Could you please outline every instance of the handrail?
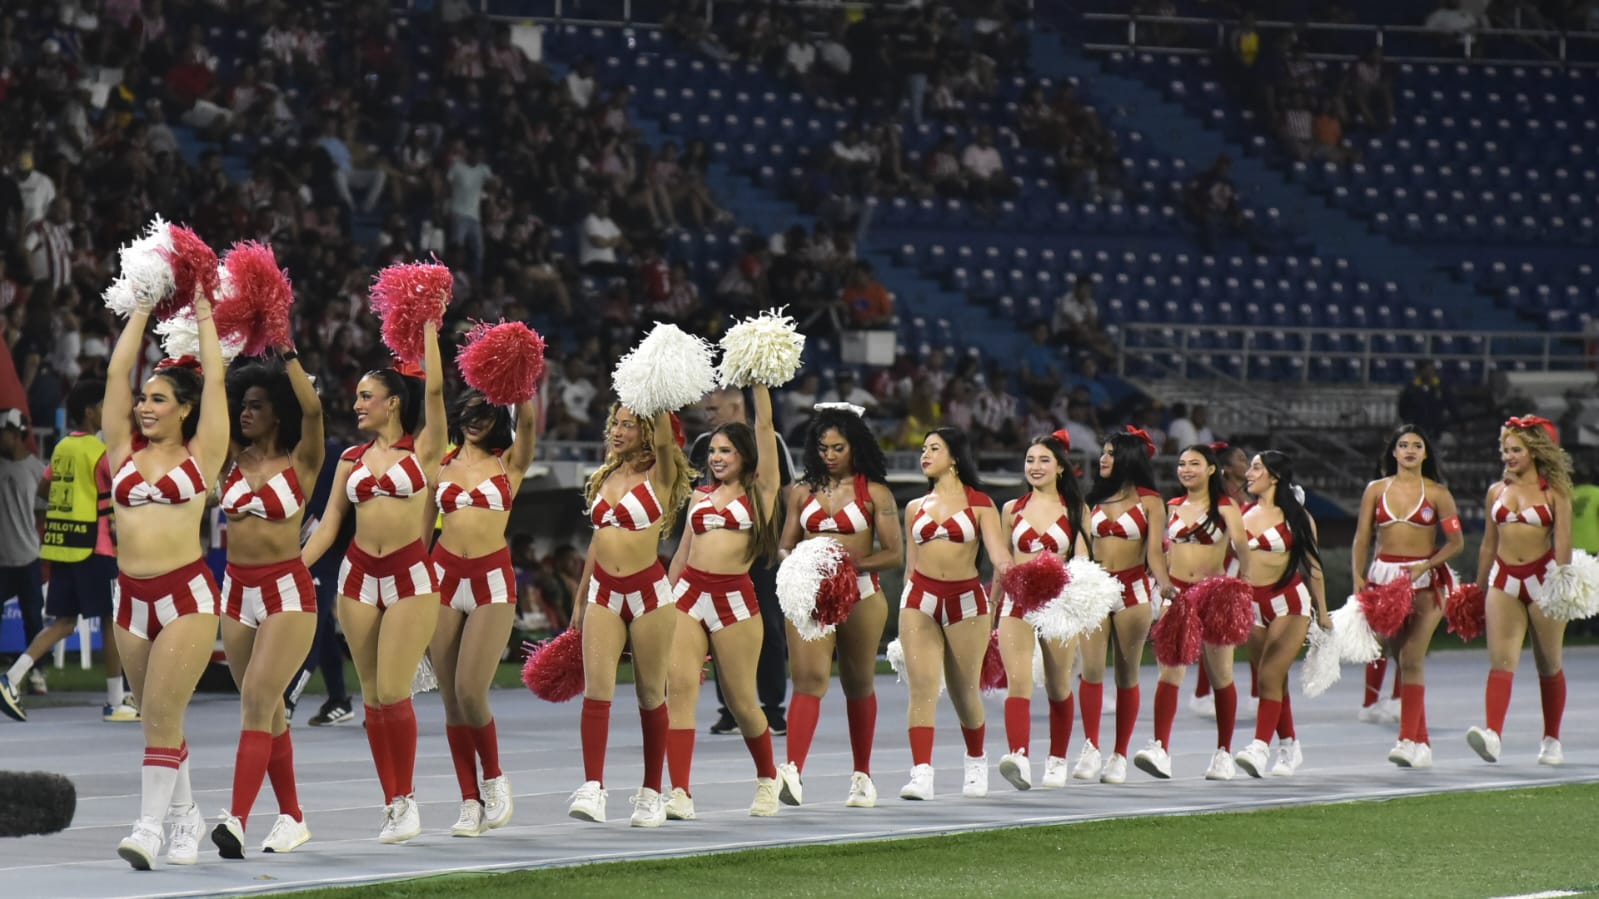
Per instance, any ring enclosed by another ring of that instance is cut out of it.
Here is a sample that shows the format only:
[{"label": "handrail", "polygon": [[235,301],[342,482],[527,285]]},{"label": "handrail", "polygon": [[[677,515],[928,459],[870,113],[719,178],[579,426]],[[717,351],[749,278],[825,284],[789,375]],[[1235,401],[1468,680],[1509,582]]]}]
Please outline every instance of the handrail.
[{"label": "handrail", "polygon": [[[662,25],[665,17],[654,13],[669,11],[671,5],[664,3],[641,3],[642,9],[636,8],[633,0],[611,0],[609,5],[618,10],[617,15],[607,15],[594,9],[597,4],[591,0],[587,4],[570,0],[543,0],[544,10],[529,11],[530,3],[525,0],[475,0],[471,5],[475,13],[490,19],[509,21],[548,21],[579,25],[612,26],[625,25],[649,27]],[[909,2],[883,2],[879,0],[706,0],[706,20],[712,22],[719,7],[736,9],[756,5],[804,9],[880,9],[899,10],[909,7]],[[415,0],[394,0],[390,7],[398,12],[414,11]]]}]

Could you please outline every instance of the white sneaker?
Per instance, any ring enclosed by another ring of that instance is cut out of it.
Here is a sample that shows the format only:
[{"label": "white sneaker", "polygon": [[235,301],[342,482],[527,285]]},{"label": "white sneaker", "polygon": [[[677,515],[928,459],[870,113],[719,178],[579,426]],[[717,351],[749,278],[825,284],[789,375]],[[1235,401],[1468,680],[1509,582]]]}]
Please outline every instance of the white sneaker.
[{"label": "white sneaker", "polygon": [[1564,761],[1563,747],[1557,738],[1545,736],[1542,740],[1537,762],[1541,765],[1556,766],[1562,765]]},{"label": "white sneaker", "polygon": [[796,764],[792,762],[785,762],[777,767],[780,801],[785,804],[798,807],[803,804],[803,787],[799,771]]},{"label": "white sneaker", "polygon": [[1414,744],[1414,748],[1410,765],[1413,768],[1431,768],[1433,765],[1433,754],[1429,744],[1419,742]]},{"label": "white sneaker", "polygon": [[1357,712],[1357,719],[1360,723],[1373,724],[1379,724],[1383,723],[1383,719],[1381,705],[1381,701],[1363,707]]},{"label": "white sneaker", "polygon": [[1389,698],[1378,703],[1383,724],[1396,725],[1400,722],[1402,710],[1400,700],[1395,698]]},{"label": "white sneaker", "polygon": [[1069,763],[1064,757],[1048,756],[1044,767],[1044,772],[1041,784],[1043,788],[1054,789],[1064,788],[1067,784],[1070,772]]},{"label": "white sneaker", "polygon": [[964,772],[962,792],[963,796],[971,798],[980,798],[988,796],[990,775],[986,754],[976,757],[965,757],[963,768]]},{"label": "white sneaker", "polygon": [[1090,742],[1085,742],[1081,751],[1077,762],[1071,771],[1071,778],[1081,780],[1094,780],[1099,774],[1102,763],[1102,757],[1100,751]]},{"label": "white sneaker", "polygon": [[1126,757],[1118,753],[1113,753],[1106,760],[1099,777],[1100,783],[1111,784],[1124,784],[1126,779],[1127,763]]},{"label": "white sneaker", "polygon": [[1214,694],[1190,697],[1189,707],[1192,712],[1202,718],[1215,719],[1217,713],[1215,706]]},{"label": "white sneaker", "polygon": [[1012,752],[1003,756],[999,764],[999,772],[1003,778],[1018,790],[1025,791],[1031,788],[1031,773],[1030,760],[1024,753]]},{"label": "white sneaker", "polygon": [[227,859],[244,859],[244,830],[242,822],[228,810],[224,809],[219,822],[212,832],[212,839],[221,857]]},{"label": "white sneaker", "polygon": [[1411,767],[1414,759],[1416,744],[1411,740],[1399,740],[1387,755],[1387,760],[1401,767]]},{"label": "white sneaker", "polygon": [[418,805],[413,796],[403,796],[395,799],[388,807],[384,825],[380,830],[379,841],[388,844],[403,843],[419,835],[421,831]]},{"label": "white sneaker", "polygon": [[1205,779],[1217,781],[1230,781],[1236,776],[1237,768],[1233,758],[1226,749],[1218,748],[1214,754],[1205,774]]},{"label": "white sneaker", "polygon": [[684,789],[673,787],[665,802],[665,816],[667,820],[695,820],[696,814],[693,799]]},{"label": "white sneaker", "polygon": [[667,820],[666,804],[659,791],[642,787],[629,799],[634,808],[629,825],[636,827],[659,827]]},{"label": "white sneaker", "polygon": [[498,829],[508,823],[513,813],[514,802],[507,778],[503,775],[485,781],[479,786],[484,810],[484,823],[488,829]]},{"label": "white sneaker", "polygon": [[606,809],[607,791],[603,789],[599,781],[587,781],[571,795],[568,812],[570,817],[597,823],[604,823],[606,819]]},{"label": "white sneaker", "polygon": [[1490,729],[1474,726],[1468,730],[1466,737],[1468,744],[1485,762],[1497,762],[1501,752],[1501,738],[1496,732]]},{"label": "white sneaker", "polygon": [[1171,760],[1169,754],[1159,740],[1151,740],[1145,747],[1135,754],[1133,761],[1135,766],[1141,770],[1159,779],[1171,779]]},{"label": "white sneaker", "polygon": [[1303,761],[1303,756],[1300,742],[1296,739],[1280,739],[1275,759],[1270,770],[1271,776],[1292,776]]},{"label": "white sneaker", "polygon": [[773,817],[777,815],[780,807],[777,782],[775,778],[758,778],[756,792],[749,811],[750,816],[757,817]]},{"label": "white sneaker", "polygon": [[863,772],[857,771],[852,773],[850,789],[846,803],[846,807],[855,808],[872,808],[876,806],[878,797],[875,785],[869,775]]},{"label": "white sneaker", "polygon": [[1245,748],[1234,755],[1234,760],[1236,767],[1252,777],[1259,778],[1266,774],[1269,756],[1269,745],[1258,739],[1254,739]]},{"label": "white sneaker", "polygon": [[919,764],[912,768],[909,782],[900,790],[900,798],[908,800],[932,800],[935,794],[934,789],[934,770],[931,765]]},{"label": "white sneaker", "polygon": [[485,819],[483,802],[468,799],[462,801],[458,819],[451,829],[452,835],[458,837],[477,837],[486,832],[488,828]]},{"label": "white sneaker", "polygon": [[162,824],[149,819],[141,818],[135,824],[132,833],[120,842],[117,850],[120,857],[129,862],[135,870],[150,870],[160,852],[163,840]]},{"label": "white sneaker", "polygon": [[312,836],[306,824],[286,814],[280,814],[261,845],[262,853],[288,853],[307,842]]},{"label": "white sneaker", "polygon": [[192,865],[197,863],[200,843],[205,825],[204,819],[196,806],[191,803],[187,808],[174,814],[169,810],[168,824],[169,828],[166,857],[169,864]]}]

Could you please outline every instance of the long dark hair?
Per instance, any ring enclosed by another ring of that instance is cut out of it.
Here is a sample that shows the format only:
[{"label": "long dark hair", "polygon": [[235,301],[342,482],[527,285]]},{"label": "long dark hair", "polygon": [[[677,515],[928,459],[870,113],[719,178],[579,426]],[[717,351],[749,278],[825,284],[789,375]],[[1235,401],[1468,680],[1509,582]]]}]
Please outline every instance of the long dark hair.
[{"label": "long dark hair", "polygon": [[190,413],[182,420],[181,429],[183,441],[187,443],[195,437],[198,428],[203,390],[203,380],[197,365],[193,367],[183,363],[164,364],[156,369],[152,376],[165,379],[172,387],[174,403],[190,405]]},{"label": "long dark hair", "polygon": [[381,382],[390,395],[400,399],[400,420],[404,434],[415,434],[422,424],[424,383],[422,379],[407,376],[392,368],[384,368],[368,371],[365,376]]},{"label": "long dark hair", "polygon": [[1110,445],[1114,465],[1109,476],[1101,476],[1096,467],[1093,481],[1086,499],[1089,504],[1096,505],[1118,494],[1129,483],[1148,490],[1155,490],[1155,480],[1146,443],[1136,435],[1123,431],[1108,436],[1104,442]]},{"label": "long dark hair", "polygon": [[1298,571],[1310,576],[1312,569],[1321,567],[1321,561],[1309,515],[1297,495],[1292,460],[1284,453],[1274,450],[1264,450],[1259,455],[1262,464],[1276,480],[1275,499],[1293,538],[1289,554],[1289,564],[1274,588],[1279,589],[1287,585]]},{"label": "long dark hair", "polygon": [[[936,428],[928,432],[926,436],[937,436],[944,442],[950,453],[955,467],[955,474],[961,483],[974,490],[982,490],[983,486],[975,458],[972,453],[969,439],[962,430],[947,426]],[[928,478],[928,484],[930,491],[935,483],[933,478]]]},{"label": "long dark hair", "polygon": [[1219,511],[1220,500],[1228,497],[1224,483],[1220,473],[1220,465],[1212,448],[1206,444],[1194,444],[1181,449],[1182,453],[1193,452],[1200,455],[1211,469],[1207,482],[1207,489],[1209,496],[1209,506],[1206,516],[1206,521],[1210,526],[1220,530],[1225,530],[1226,525]]},{"label": "long dark hair", "polygon": [[1056,479],[1056,492],[1066,511],[1072,534],[1072,541],[1067,554],[1069,558],[1074,553],[1078,535],[1083,536],[1085,545],[1089,546],[1089,557],[1092,558],[1092,543],[1083,529],[1083,513],[1086,506],[1073,466],[1068,459],[1068,446],[1058,437],[1051,434],[1033,437],[1028,446],[1040,446],[1048,450],[1054,458],[1059,469]]},{"label": "long dark hair", "polygon": [[509,448],[514,442],[514,433],[509,408],[489,403],[481,393],[475,390],[467,390],[458,396],[449,411],[448,438],[456,447],[466,446],[465,425],[479,421],[489,421],[488,431],[481,444],[481,448],[490,452],[500,452]]},{"label": "long dark hair", "polygon": [[251,362],[236,367],[227,374],[226,385],[230,417],[230,429],[233,442],[240,447],[250,443],[244,435],[239,421],[247,391],[253,388],[260,388],[266,392],[274,414],[278,420],[277,431],[278,448],[291,453],[301,442],[303,412],[287,373],[279,363]]},{"label": "long dark hair", "polygon": [[1380,477],[1391,477],[1397,474],[1398,464],[1394,454],[1399,439],[1408,434],[1413,434],[1420,438],[1424,445],[1425,455],[1421,465],[1421,472],[1424,478],[1444,485],[1441,462],[1434,456],[1432,440],[1421,427],[1414,424],[1406,423],[1399,426],[1390,437],[1379,460]]},{"label": "long dark hair", "polygon": [[799,480],[813,491],[825,487],[827,478],[826,467],[821,457],[820,437],[828,430],[837,430],[850,446],[852,467],[855,472],[864,476],[870,481],[887,484],[886,459],[874,436],[861,417],[846,410],[828,408],[817,410],[811,420],[803,453],[804,476]]},{"label": "long dark hair", "polygon": [[727,438],[741,458],[742,470],[740,476],[740,483],[749,499],[754,513],[752,536],[746,555],[746,561],[772,557],[777,548],[779,534],[774,510],[769,510],[757,484],[759,449],[754,430],[745,422],[731,422],[717,427],[711,432],[706,445],[709,454],[709,441],[720,434]]}]

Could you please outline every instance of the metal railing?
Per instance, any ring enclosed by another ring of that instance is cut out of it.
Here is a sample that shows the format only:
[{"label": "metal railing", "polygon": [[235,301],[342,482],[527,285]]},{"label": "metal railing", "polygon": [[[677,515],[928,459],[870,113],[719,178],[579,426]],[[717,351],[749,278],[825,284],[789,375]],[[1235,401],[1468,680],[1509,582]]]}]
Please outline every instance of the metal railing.
[{"label": "metal railing", "polygon": [[[677,5],[669,0],[475,0],[470,5],[475,13],[491,19],[511,21],[549,21],[580,25],[659,27]],[[909,6],[907,2],[881,2],[877,0],[705,0],[706,22],[721,22],[747,8],[767,5],[793,9],[898,10]],[[415,10],[414,0],[398,0],[390,5],[396,11],[409,13]]]}]

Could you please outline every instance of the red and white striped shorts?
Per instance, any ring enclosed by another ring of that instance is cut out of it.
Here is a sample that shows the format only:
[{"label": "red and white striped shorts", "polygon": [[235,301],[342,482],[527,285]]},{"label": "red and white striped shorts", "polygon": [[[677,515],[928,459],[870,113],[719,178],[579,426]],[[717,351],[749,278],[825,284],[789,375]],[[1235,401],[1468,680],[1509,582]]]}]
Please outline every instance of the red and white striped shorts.
[{"label": "red and white striped shorts", "polygon": [[1525,605],[1530,605],[1543,594],[1546,580],[1554,573],[1557,565],[1553,551],[1531,562],[1522,564],[1510,564],[1496,557],[1490,569],[1488,586],[1502,591],[1518,599]]},{"label": "red and white striped shorts", "polygon": [[198,559],[178,569],[152,578],[140,578],[118,573],[119,595],[116,604],[116,622],[119,627],[142,639],[153,641],[164,627],[181,616],[196,614],[219,615],[221,608],[220,595],[212,572],[203,559]]},{"label": "red and white striped shorts", "polygon": [[494,553],[474,558],[461,557],[447,550],[440,544],[435,544],[431,557],[437,581],[441,604],[468,614],[477,607],[490,604],[514,602],[515,576],[508,547],[502,547]]},{"label": "red and white striped shorts", "polygon": [[352,543],[348,549],[339,571],[339,594],[382,610],[406,598],[437,592],[433,569],[422,540],[418,540],[382,557],[371,555]]},{"label": "red and white striped shorts", "polygon": [[315,586],[309,571],[298,556],[289,560],[268,565],[247,566],[229,562],[226,568],[222,589],[224,614],[252,629],[269,616],[283,612],[316,612]]},{"label": "red and white striped shorts", "polygon": [[1148,575],[1147,566],[1140,565],[1119,571],[1107,572],[1122,583],[1123,591],[1123,607],[1127,609],[1151,603],[1153,592],[1153,584]]},{"label": "red and white striped shorts", "polygon": [[677,608],[701,623],[708,632],[713,634],[725,627],[759,616],[759,607],[752,580],[747,572],[738,574],[714,574],[685,566],[675,586],[674,592]]},{"label": "red and white striped shorts", "polygon": [[1311,606],[1311,595],[1301,575],[1296,573],[1289,582],[1280,589],[1270,585],[1253,587],[1256,607],[1256,627],[1265,627],[1277,618],[1286,615],[1306,616]]},{"label": "red and white striped shorts", "polygon": [[858,574],[857,583],[858,595],[863,599],[881,593],[881,587],[878,572],[863,572]]},{"label": "red and white striped shorts", "polygon": [[929,577],[914,571],[902,594],[901,609],[915,609],[927,615],[944,627],[961,621],[990,614],[990,606],[987,595],[979,578],[957,581],[945,581]]},{"label": "red and white striped shorts", "polygon": [[[1413,563],[1426,560],[1427,556],[1408,556],[1393,554],[1379,553],[1369,567],[1367,579],[1368,583],[1375,585],[1388,584],[1409,576],[1409,566]],[[1440,565],[1427,571],[1413,586],[1416,591],[1435,591],[1441,596],[1453,588],[1454,584],[1447,567]]]},{"label": "red and white striped shorts", "polygon": [[625,624],[658,608],[674,604],[673,587],[658,560],[643,570],[624,576],[611,575],[598,565],[594,566],[589,586],[589,601],[618,615]]}]

